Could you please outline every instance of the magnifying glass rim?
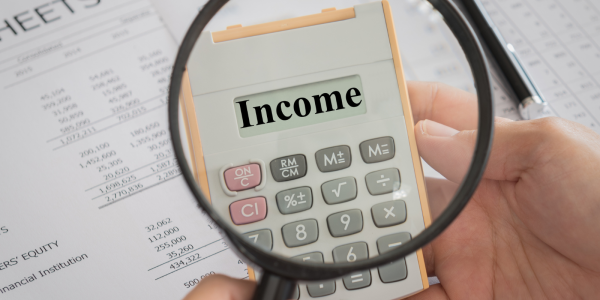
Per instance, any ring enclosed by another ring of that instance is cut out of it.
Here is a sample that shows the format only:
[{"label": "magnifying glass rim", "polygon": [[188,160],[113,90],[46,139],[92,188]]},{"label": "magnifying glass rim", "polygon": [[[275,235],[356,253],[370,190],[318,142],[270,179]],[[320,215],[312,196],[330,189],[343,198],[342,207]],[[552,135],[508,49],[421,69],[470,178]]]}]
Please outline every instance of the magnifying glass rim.
[{"label": "magnifying glass rim", "polygon": [[[246,262],[281,277],[304,281],[323,280],[340,277],[354,271],[371,269],[402,258],[425,246],[447,228],[467,204],[479,184],[486,166],[492,144],[494,115],[493,111],[492,92],[488,66],[479,40],[461,12],[450,0],[428,0],[442,16],[457,39],[468,61],[474,80],[478,98],[478,109],[479,115],[477,137],[473,159],[467,173],[453,199],[439,217],[428,227],[408,242],[394,250],[369,259],[351,263],[321,264],[305,264],[293,261],[288,258],[261,250],[242,238],[240,234],[230,229],[229,223],[215,212],[195,181],[187,163],[180,163],[180,169],[189,187],[200,207],[222,228],[234,251],[246,258]],[[197,40],[207,24],[228,0],[209,0],[196,17],[188,30],[180,47],[173,67],[168,102],[168,108],[170,131],[176,158],[180,162],[186,161],[179,129],[179,100],[182,77],[193,48]]]}]

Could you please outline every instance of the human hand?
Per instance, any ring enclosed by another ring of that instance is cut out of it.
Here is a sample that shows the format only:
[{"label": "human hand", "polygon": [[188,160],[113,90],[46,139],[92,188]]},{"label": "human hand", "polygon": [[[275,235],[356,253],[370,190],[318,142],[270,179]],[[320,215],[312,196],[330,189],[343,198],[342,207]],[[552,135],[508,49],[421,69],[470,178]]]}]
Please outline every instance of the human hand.
[{"label": "human hand", "polygon": [[[484,176],[472,199],[455,221],[436,239],[423,250],[429,276],[437,276],[442,283],[408,299],[414,300],[431,299],[598,299],[600,292],[600,185],[595,182],[600,176],[600,136],[584,126],[557,117],[517,122],[496,117],[493,147]],[[464,175],[474,149],[477,125],[477,107],[476,96],[442,84],[411,82],[408,86],[415,123],[415,132],[419,153],[429,165],[450,180],[428,179],[427,184],[432,214],[434,218],[447,204]]]},{"label": "human hand", "polygon": [[254,282],[247,280],[235,279],[222,275],[211,275],[203,279],[183,300],[250,300],[254,292],[256,286]]}]

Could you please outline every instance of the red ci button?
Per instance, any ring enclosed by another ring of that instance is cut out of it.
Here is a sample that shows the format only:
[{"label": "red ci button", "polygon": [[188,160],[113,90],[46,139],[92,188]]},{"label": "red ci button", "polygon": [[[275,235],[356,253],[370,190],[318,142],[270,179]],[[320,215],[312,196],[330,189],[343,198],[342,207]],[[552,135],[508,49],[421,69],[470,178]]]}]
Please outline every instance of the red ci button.
[{"label": "red ci button", "polygon": [[259,185],[261,181],[261,172],[259,164],[249,164],[235,167],[228,169],[224,172],[224,176],[227,187],[230,191],[239,191],[249,189],[255,187]]},{"label": "red ci button", "polygon": [[233,223],[237,225],[241,225],[250,223],[262,220],[266,218],[267,210],[267,206],[265,197],[254,197],[233,202],[230,206],[230,212]]}]

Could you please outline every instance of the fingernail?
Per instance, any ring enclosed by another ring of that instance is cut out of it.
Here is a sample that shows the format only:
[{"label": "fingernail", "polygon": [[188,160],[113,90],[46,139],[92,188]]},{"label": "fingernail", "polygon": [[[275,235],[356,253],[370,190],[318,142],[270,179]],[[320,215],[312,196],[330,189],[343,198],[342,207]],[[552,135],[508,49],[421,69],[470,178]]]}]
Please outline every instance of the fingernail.
[{"label": "fingernail", "polygon": [[436,122],[434,121],[428,120],[424,120],[421,124],[421,130],[423,134],[431,135],[432,136],[445,137],[449,137],[454,135],[458,133],[459,131],[452,128]]}]

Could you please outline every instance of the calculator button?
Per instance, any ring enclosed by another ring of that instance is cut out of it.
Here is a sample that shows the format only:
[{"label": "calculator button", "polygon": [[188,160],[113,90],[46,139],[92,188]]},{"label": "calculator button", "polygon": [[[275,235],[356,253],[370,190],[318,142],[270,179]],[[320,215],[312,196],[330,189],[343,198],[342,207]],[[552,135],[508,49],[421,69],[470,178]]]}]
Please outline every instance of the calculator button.
[{"label": "calculator button", "polygon": [[333,249],[333,254],[334,262],[338,263],[339,262],[354,262],[359,260],[368,259],[368,248],[366,242],[358,242],[356,243],[348,244],[337,247]]},{"label": "calculator button", "polygon": [[318,168],[322,172],[329,172],[344,169],[349,167],[351,163],[351,157],[350,148],[344,145],[342,146],[338,146],[322,149],[316,152],[315,156]]},{"label": "calculator button", "polygon": [[326,203],[331,204],[335,204],[344,202],[352,200],[356,198],[357,194],[357,190],[356,179],[353,177],[345,177],[323,183],[321,186],[322,195]]},{"label": "calculator button", "polygon": [[307,168],[306,163],[306,159],[304,155],[299,154],[279,158],[272,160],[270,163],[271,172],[275,181],[279,182],[292,180],[303,177],[306,175]]},{"label": "calculator button", "polygon": [[352,273],[349,275],[342,277],[343,282],[346,289],[349,290],[353,290],[367,287],[371,285],[371,274],[369,270],[365,270],[367,271],[363,271]]},{"label": "calculator button", "polygon": [[363,230],[363,219],[361,210],[357,209],[353,209],[333,214],[327,217],[327,221],[330,233],[334,237],[340,237],[349,235],[357,233]]},{"label": "calculator button", "polygon": [[391,168],[378,171],[372,172],[366,175],[366,184],[370,194],[373,195],[379,195],[393,192],[400,189],[400,175],[398,169],[394,168]]},{"label": "calculator button", "polygon": [[[407,271],[405,259],[403,258],[399,260],[383,266],[378,268],[380,279],[385,283],[393,282],[402,280],[407,277]],[[406,232],[402,232],[385,236],[378,239],[376,243],[380,254],[388,252],[404,243],[408,242],[411,238],[410,233]]]},{"label": "calculator button", "polygon": [[313,201],[312,196],[312,190],[308,187],[300,187],[297,188],[286,190],[277,193],[276,198],[277,203],[279,210],[283,214],[291,214],[296,213],[310,209],[312,206]]},{"label": "calculator button", "polygon": [[[307,284],[307,289],[311,297],[319,297],[335,293],[335,281],[331,281],[327,281]],[[304,262],[323,263],[324,261],[322,252],[312,252],[292,257],[293,260]]]},{"label": "calculator button", "polygon": [[316,219],[308,219],[287,224],[282,227],[282,233],[284,242],[288,248],[296,247],[306,245],[317,241],[318,237],[318,227]]},{"label": "calculator button", "polygon": [[394,141],[392,137],[383,137],[379,138],[368,140],[361,143],[359,147],[360,149],[362,158],[365,163],[374,163],[383,161],[391,159],[395,156],[395,148]]},{"label": "calculator button", "polygon": [[267,208],[266,199],[263,197],[254,197],[233,202],[230,206],[230,212],[233,223],[237,225],[241,225],[250,223],[262,220],[266,218],[267,212]]},{"label": "calculator button", "polygon": [[261,181],[261,172],[259,164],[248,164],[227,169],[224,173],[225,180],[227,187],[230,191],[239,191],[249,189],[259,185]]},{"label": "calculator button", "polygon": [[335,285],[335,281],[326,281],[328,282],[317,283],[307,284],[307,288],[308,292],[309,295],[314,298],[329,295],[335,293],[336,286]]},{"label": "calculator button", "polygon": [[321,263],[325,263],[324,262],[323,254],[320,252],[310,252],[312,253],[308,253],[292,257],[292,260],[303,262]]},{"label": "calculator button", "polygon": [[272,250],[273,241],[272,234],[271,230],[267,229],[261,229],[263,230],[258,230],[246,233],[242,235],[247,238],[250,242],[261,248],[265,250],[270,251]]},{"label": "calculator button", "polygon": [[392,226],[400,224],[406,221],[406,203],[402,200],[395,200],[397,201],[392,201],[380,203],[375,205],[371,208],[372,217],[375,224],[378,228]]}]

